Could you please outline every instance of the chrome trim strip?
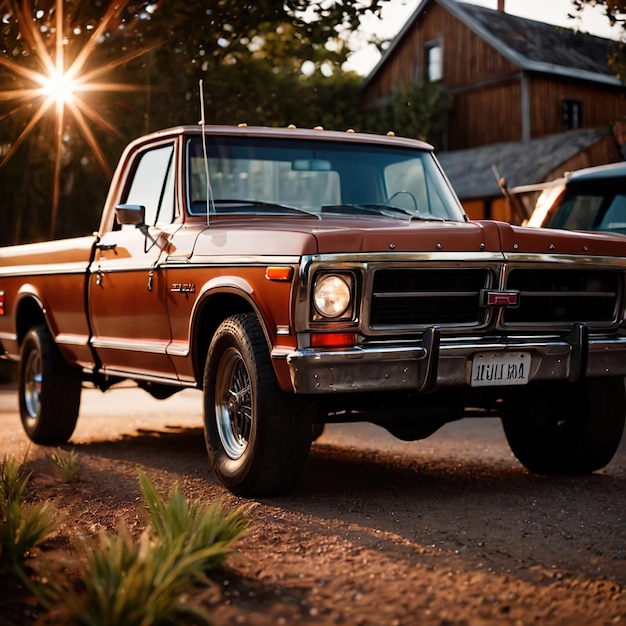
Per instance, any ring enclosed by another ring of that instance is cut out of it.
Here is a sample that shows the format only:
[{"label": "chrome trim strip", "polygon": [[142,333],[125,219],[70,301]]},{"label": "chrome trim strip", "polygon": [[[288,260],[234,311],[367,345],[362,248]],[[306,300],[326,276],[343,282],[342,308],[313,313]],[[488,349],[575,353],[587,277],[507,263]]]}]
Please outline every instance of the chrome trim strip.
[{"label": "chrome trim strip", "polygon": [[432,262],[441,263],[461,263],[463,268],[469,263],[476,263],[479,268],[484,263],[501,263],[505,261],[505,255],[499,251],[454,252],[446,251],[428,252],[376,252],[354,253],[332,253],[302,256],[303,265],[330,265],[334,267],[339,264],[372,266],[381,263],[386,267],[406,267],[407,263],[413,262],[418,263]]},{"label": "chrome trim strip", "polygon": [[186,357],[190,354],[189,343],[188,341],[171,341],[166,348],[166,352],[169,356],[182,357]]},{"label": "chrome trim strip", "polygon": [[89,265],[86,261],[82,263],[74,262],[70,263],[46,264],[20,265],[4,267],[0,266],[0,278],[5,277],[12,277],[16,276],[22,278],[26,278],[30,276],[40,276],[64,274],[68,275],[79,274],[86,275]]},{"label": "chrome trim strip", "polygon": [[552,268],[566,266],[570,267],[577,266],[588,269],[596,264],[602,269],[606,269],[607,265],[614,265],[618,268],[626,266],[626,257],[613,257],[584,255],[581,248],[581,255],[550,253],[533,253],[498,251],[454,252],[444,251],[422,252],[339,253],[310,255],[302,257],[303,264],[319,263],[324,264],[346,263],[367,264],[385,263],[385,267],[392,267],[391,263],[397,263],[402,266],[409,262],[422,262],[433,261],[438,263],[461,262],[465,268],[468,263],[500,263],[504,262],[508,264],[544,264]]},{"label": "chrome trim strip", "polygon": [[115,368],[103,367],[99,371],[107,375],[125,379],[127,378],[135,381],[139,380],[159,383],[175,387],[184,388],[198,388],[197,384],[191,381],[187,382],[179,379],[162,376],[146,374],[141,372],[124,370]]},{"label": "chrome trim strip", "polygon": [[85,346],[89,345],[89,335],[81,335],[69,333],[59,333],[55,338],[55,342],[58,344],[74,346]]},{"label": "chrome trim strip", "polygon": [[96,337],[91,339],[90,344],[97,349],[109,349],[133,352],[153,353],[154,354],[167,355],[167,348],[170,344],[170,340],[157,341],[137,340],[127,339],[121,340],[106,338]]},{"label": "chrome trim strip", "polygon": [[553,253],[534,253],[512,252],[505,252],[504,254],[507,264],[526,264],[530,263],[538,265],[544,264],[553,269],[559,267],[567,266],[568,268],[577,267],[588,269],[593,268],[597,263],[598,269],[606,269],[608,265],[615,266],[616,269],[626,267],[626,257],[610,257],[594,255],[595,256],[576,255]]},{"label": "chrome trim strip", "polygon": [[254,256],[204,255],[195,253],[193,258],[172,256],[166,258],[162,264],[165,268],[184,267],[208,267],[212,268],[217,266],[238,267],[244,264],[248,266],[252,265],[256,265],[260,266],[282,264],[289,265],[295,265],[299,264],[301,260],[301,256]]}]

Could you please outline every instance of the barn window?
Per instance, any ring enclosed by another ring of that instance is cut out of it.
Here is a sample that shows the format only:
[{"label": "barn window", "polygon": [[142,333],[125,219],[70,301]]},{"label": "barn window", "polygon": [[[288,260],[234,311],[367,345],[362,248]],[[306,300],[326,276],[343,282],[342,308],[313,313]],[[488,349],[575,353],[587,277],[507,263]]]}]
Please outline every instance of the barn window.
[{"label": "barn window", "polygon": [[425,44],[425,58],[426,80],[430,83],[440,81],[443,77],[443,66],[442,45],[438,40]]},{"label": "barn window", "polygon": [[582,103],[580,100],[570,99],[564,99],[562,102],[562,126],[563,130],[569,130],[581,128],[583,123],[582,116]]}]

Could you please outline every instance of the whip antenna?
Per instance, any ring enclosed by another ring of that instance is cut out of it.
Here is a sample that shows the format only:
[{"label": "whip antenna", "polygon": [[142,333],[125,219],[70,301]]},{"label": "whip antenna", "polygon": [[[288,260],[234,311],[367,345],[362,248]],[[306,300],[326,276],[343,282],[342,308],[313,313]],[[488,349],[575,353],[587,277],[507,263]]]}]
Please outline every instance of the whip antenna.
[{"label": "whip antenna", "polygon": [[203,88],[203,80],[200,78],[199,83],[200,111],[201,117],[200,122],[202,133],[202,137],[203,157],[205,172],[206,188],[205,192],[206,198],[206,208],[207,226],[210,226],[210,207],[214,206],[213,197],[210,180],[209,168],[206,141],[205,114],[205,110]]}]

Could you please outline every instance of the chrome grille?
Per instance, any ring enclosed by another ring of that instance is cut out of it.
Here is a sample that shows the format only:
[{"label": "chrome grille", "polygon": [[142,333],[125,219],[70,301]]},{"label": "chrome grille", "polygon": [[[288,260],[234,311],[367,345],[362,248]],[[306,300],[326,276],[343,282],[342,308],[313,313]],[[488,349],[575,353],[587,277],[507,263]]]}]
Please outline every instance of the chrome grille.
[{"label": "chrome grille", "polygon": [[409,327],[438,325],[475,326],[483,323],[487,314],[486,310],[480,307],[480,291],[489,286],[490,272],[485,268],[451,269],[418,269],[390,268],[376,270],[374,275],[370,311],[370,326],[373,330],[388,327]]},{"label": "chrome grille", "polygon": [[506,326],[544,324],[559,325],[567,325],[577,322],[592,324],[610,324],[616,320],[620,292],[621,276],[618,272],[612,272],[589,270],[562,270],[513,268],[509,273],[506,283],[506,289],[520,291],[519,307],[504,309],[502,323]]}]

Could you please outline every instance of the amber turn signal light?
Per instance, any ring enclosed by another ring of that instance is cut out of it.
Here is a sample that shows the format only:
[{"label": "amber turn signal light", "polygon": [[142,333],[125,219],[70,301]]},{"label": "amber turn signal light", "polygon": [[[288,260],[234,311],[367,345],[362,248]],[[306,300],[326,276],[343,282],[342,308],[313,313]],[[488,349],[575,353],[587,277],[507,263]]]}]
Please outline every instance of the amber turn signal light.
[{"label": "amber turn signal light", "polygon": [[293,268],[288,266],[270,266],[266,268],[265,275],[266,279],[270,280],[279,281],[287,281],[291,280],[293,272]]}]

